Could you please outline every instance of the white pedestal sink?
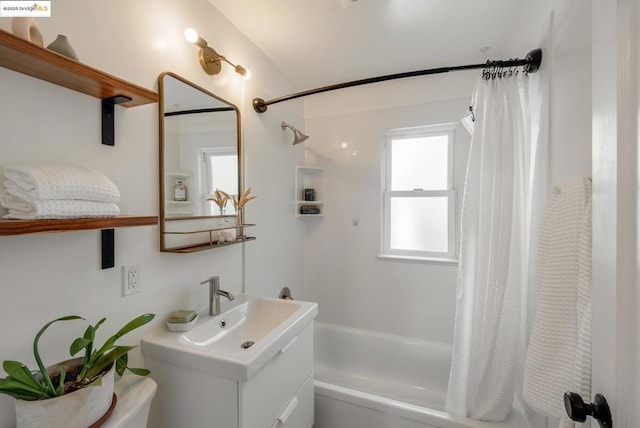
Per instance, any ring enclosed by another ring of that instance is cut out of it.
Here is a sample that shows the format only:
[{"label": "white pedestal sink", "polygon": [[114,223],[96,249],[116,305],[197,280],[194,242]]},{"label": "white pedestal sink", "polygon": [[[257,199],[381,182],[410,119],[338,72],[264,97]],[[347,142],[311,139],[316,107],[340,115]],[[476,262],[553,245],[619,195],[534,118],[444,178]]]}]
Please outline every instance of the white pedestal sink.
[{"label": "white pedestal sink", "polygon": [[187,332],[171,332],[162,328],[142,338],[142,351],[146,363],[158,385],[158,392],[151,408],[150,426],[159,427],[189,426],[190,428],[219,426],[225,428],[240,427],[251,428],[266,427],[310,427],[313,423],[313,319],[317,314],[317,303],[310,302],[240,296],[222,308],[224,312],[214,318],[202,313],[194,329]]}]

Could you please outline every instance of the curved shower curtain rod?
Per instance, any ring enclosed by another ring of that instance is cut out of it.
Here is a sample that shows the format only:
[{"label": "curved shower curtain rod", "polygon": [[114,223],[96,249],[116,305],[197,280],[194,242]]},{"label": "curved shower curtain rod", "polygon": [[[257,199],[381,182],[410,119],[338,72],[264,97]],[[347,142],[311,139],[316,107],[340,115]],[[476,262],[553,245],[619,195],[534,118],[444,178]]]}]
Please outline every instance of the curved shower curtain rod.
[{"label": "curved shower curtain rod", "polygon": [[427,75],[445,73],[452,71],[475,69],[516,67],[523,66],[523,71],[530,73],[534,73],[539,70],[542,58],[542,53],[541,49],[536,49],[529,52],[524,59],[494,60],[489,60],[485,63],[468,65],[436,68],[388,75],[335,84],[280,97],[265,101],[263,98],[254,98],[252,103],[255,111],[259,113],[263,113],[267,111],[269,105],[302,97],[315,94],[339,89],[403,78]]}]

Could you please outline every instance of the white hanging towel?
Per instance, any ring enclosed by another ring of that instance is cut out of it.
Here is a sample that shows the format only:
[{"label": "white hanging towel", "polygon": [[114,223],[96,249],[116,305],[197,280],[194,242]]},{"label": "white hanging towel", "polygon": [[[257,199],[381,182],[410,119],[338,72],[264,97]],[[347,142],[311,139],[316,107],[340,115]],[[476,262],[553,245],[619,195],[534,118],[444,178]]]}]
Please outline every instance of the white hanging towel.
[{"label": "white hanging towel", "polygon": [[567,417],[564,409],[563,396],[566,391],[575,391],[590,400],[591,357],[591,180],[583,177],[574,177],[553,188],[542,221],[540,236],[537,284],[537,308],[525,364],[523,390],[523,397],[531,407],[547,415],[561,419],[560,427],[575,426]]}]

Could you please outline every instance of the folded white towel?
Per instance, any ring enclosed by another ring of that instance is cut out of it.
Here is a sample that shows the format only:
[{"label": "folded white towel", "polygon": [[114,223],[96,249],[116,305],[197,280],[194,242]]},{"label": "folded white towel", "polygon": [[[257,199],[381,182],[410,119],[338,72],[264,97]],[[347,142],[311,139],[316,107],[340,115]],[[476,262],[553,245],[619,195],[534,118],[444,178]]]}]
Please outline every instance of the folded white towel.
[{"label": "folded white towel", "polygon": [[218,231],[218,243],[229,242],[233,242],[236,238],[236,233],[234,229],[226,229]]},{"label": "folded white towel", "polygon": [[120,213],[119,208],[116,204],[103,202],[76,200],[38,200],[28,197],[21,198],[11,194],[12,190],[7,190],[0,197],[0,204],[9,210],[8,214],[4,215],[4,218],[11,219],[54,219],[77,218],[110,217],[116,216]]},{"label": "folded white towel", "polygon": [[524,374],[523,397],[531,407],[547,415],[562,419],[560,427],[575,426],[566,416],[563,404],[563,392],[574,391],[586,398],[590,397],[591,363],[591,299],[590,295],[591,279],[591,182],[588,178],[576,177],[566,181],[552,190],[542,222],[540,234],[537,287],[537,306],[531,338],[526,358]]},{"label": "folded white towel", "polygon": [[82,200],[113,203],[117,203],[120,198],[120,194],[116,186],[100,172],[82,167],[70,165],[50,164],[52,165],[10,165],[5,167],[4,174],[6,178],[5,185],[7,189],[19,189],[35,200]]}]

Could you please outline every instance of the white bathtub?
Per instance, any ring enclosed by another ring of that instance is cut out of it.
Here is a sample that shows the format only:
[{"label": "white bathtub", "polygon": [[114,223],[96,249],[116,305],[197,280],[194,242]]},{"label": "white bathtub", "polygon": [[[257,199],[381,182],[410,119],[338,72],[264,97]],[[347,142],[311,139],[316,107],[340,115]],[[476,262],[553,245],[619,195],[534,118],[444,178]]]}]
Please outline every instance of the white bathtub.
[{"label": "white bathtub", "polygon": [[454,417],[444,412],[444,405],[450,367],[451,346],[403,337],[333,325],[315,321],[315,375],[315,428],[460,428],[464,427],[487,428],[525,428],[529,426],[517,404],[508,420],[500,423],[489,423]]}]

